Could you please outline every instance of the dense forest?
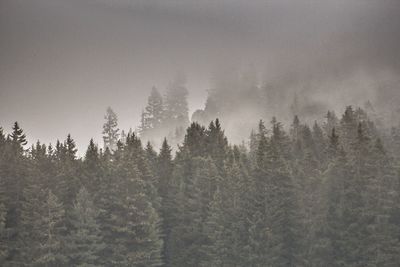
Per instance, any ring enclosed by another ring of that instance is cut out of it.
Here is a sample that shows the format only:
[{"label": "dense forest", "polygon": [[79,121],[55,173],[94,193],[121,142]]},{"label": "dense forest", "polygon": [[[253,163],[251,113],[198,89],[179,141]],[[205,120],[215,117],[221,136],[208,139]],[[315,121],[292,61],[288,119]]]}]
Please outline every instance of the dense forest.
[{"label": "dense forest", "polygon": [[60,0],[0,0],[0,267],[400,267],[400,0]]},{"label": "dense forest", "polygon": [[214,120],[206,127],[194,122],[187,128],[182,142],[174,150],[165,138],[158,152],[150,143],[143,144],[137,134],[131,132],[121,137],[116,114],[108,108],[103,134],[105,146],[100,150],[92,139],[83,158],[79,158],[74,140],[71,136],[53,146],[38,142],[28,149],[25,134],[17,122],[9,133],[0,130],[0,266],[9,266],[259,266],[398,266],[400,259],[400,127],[393,127],[389,133],[378,128],[363,109],[349,106],[339,118],[332,112],[328,112],[324,122],[307,125],[296,115],[291,125],[285,127],[274,117],[269,124],[260,120],[258,127],[242,145],[230,144],[218,119]]}]

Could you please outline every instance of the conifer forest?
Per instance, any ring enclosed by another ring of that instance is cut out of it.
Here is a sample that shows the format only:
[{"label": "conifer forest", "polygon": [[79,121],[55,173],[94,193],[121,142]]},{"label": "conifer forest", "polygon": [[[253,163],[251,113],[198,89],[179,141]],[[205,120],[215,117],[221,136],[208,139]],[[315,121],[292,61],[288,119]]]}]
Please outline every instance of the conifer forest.
[{"label": "conifer forest", "polygon": [[0,267],[400,267],[400,261],[400,15],[400,2],[396,0],[375,1],[351,0],[271,0],[265,1],[193,0],[0,0]]},{"label": "conifer forest", "polygon": [[[364,109],[348,106],[339,117],[329,110],[322,123],[304,124],[296,114],[290,127],[286,127],[274,117],[269,121],[260,120],[257,127],[242,144],[232,146],[225,135],[222,122],[217,118],[205,126],[195,122],[190,123],[182,133],[182,140],[174,150],[165,137],[159,149],[155,149],[150,142],[144,143],[136,132],[120,135],[117,116],[111,108],[107,109],[103,130],[104,148],[100,148],[91,139],[83,157],[78,157],[74,140],[70,135],[53,146],[38,142],[27,148],[26,134],[16,121],[9,133],[0,131],[0,234],[1,266],[291,266],[398,266],[400,259],[400,127],[393,127],[389,133],[379,128]],[[142,128],[141,135],[165,123],[156,116],[167,119],[168,109],[158,111],[153,89],[146,114],[147,128]],[[186,98],[179,96],[172,101],[178,106]],[[175,114],[168,119],[181,118]]]}]

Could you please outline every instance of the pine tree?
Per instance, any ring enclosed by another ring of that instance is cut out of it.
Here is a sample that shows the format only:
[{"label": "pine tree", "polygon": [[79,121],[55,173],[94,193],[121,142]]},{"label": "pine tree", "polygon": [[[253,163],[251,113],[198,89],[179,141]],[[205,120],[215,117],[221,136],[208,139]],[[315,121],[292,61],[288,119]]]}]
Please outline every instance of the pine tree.
[{"label": "pine tree", "polygon": [[104,265],[109,266],[160,266],[162,263],[161,257],[162,247],[162,242],[159,227],[160,223],[157,200],[155,196],[152,183],[153,179],[149,177],[150,173],[146,170],[144,152],[141,146],[140,140],[133,136],[128,135],[126,146],[119,144],[117,149],[114,154],[114,158],[111,164],[110,175],[105,182],[107,187],[103,188],[107,195],[100,198],[100,203],[103,211],[99,214],[102,221],[101,226],[107,248],[103,253],[104,257]]},{"label": "pine tree", "polygon": [[326,162],[326,156],[325,152],[326,144],[326,135],[325,137],[322,129],[317,122],[318,121],[315,121],[313,126],[312,135],[314,142],[314,151],[313,151],[316,158],[319,162],[321,166],[325,164]]},{"label": "pine tree", "polygon": [[185,85],[186,83],[186,77],[182,74],[176,76],[174,80],[170,84],[167,89],[167,92],[165,98],[165,120],[164,124],[169,131],[170,140],[175,140],[180,142],[182,140],[184,133],[184,129],[189,123],[188,107],[187,98],[188,92]]},{"label": "pine tree", "polygon": [[351,145],[352,149],[349,157],[353,174],[346,182],[344,190],[344,198],[343,215],[345,226],[345,236],[343,245],[345,250],[344,260],[348,265],[365,266],[368,262],[368,233],[367,229],[369,217],[366,211],[365,195],[367,183],[371,178],[371,171],[373,167],[369,157],[370,151],[370,139],[365,135],[361,123],[356,128],[357,135],[355,140]]},{"label": "pine tree", "polygon": [[9,254],[7,258],[7,264],[17,264],[19,251],[18,248],[19,233],[21,221],[21,210],[23,190],[29,170],[28,161],[25,156],[26,151],[24,146],[27,144],[26,137],[23,131],[17,122],[15,122],[10,135],[8,135],[3,147],[3,157],[0,168],[2,177],[4,178],[4,186],[7,190],[5,196],[4,203],[6,210],[5,226],[7,234],[7,241]]},{"label": "pine tree", "polygon": [[334,111],[328,111],[326,117],[326,121],[323,125],[323,128],[326,135],[330,135],[332,131],[333,128],[335,128],[337,129],[339,125],[339,121]]},{"label": "pine tree", "polygon": [[73,209],[73,230],[68,238],[68,256],[70,259],[70,264],[74,266],[100,266],[100,260],[99,260],[101,253],[105,246],[102,242],[102,238],[99,226],[97,220],[99,213],[85,187],[82,187],[79,191],[76,198]]},{"label": "pine tree", "polygon": [[[157,153],[150,142],[147,142],[145,149],[145,156],[150,169],[152,171],[152,175],[156,176],[157,175]],[[156,180],[155,183],[157,183]],[[156,177],[154,178],[157,179]]]},{"label": "pine tree", "polygon": [[67,260],[67,259],[63,252],[64,246],[64,234],[65,230],[63,222],[65,212],[61,202],[58,199],[51,191],[49,191],[41,211],[41,218],[34,227],[37,227],[39,235],[37,236],[39,244],[37,256],[33,260],[33,266],[64,266]]},{"label": "pine tree", "polygon": [[116,114],[111,108],[112,107],[108,107],[104,118],[106,121],[103,126],[103,133],[104,149],[108,147],[111,151],[116,149],[116,145],[119,138],[118,120],[118,118]]},{"label": "pine tree", "polygon": [[154,141],[158,134],[162,133],[164,129],[162,129],[164,121],[164,109],[163,100],[161,95],[158,91],[157,88],[153,87],[149,96],[147,105],[145,109],[142,114],[142,120],[140,129],[140,133],[141,137]]},{"label": "pine tree", "polygon": [[174,256],[172,262],[172,266],[192,266],[200,263],[206,255],[205,247],[209,244],[208,236],[205,231],[205,223],[209,213],[209,208],[216,189],[216,182],[220,179],[218,175],[218,171],[215,165],[211,159],[207,159],[200,157],[180,158],[173,178],[180,181],[180,190],[178,194],[178,198],[179,208],[178,212],[179,220],[172,231],[171,252]]},{"label": "pine tree", "polygon": [[[100,188],[102,181],[102,176],[104,175],[104,171],[103,166],[101,160],[101,156],[99,152],[98,146],[94,143],[93,139],[91,139],[85,154],[84,160],[82,166],[80,178],[81,181],[80,184],[83,184],[85,188],[89,191],[89,193],[94,199],[98,199],[97,198],[100,193]],[[109,153],[110,149],[106,149],[105,153]]]},{"label": "pine tree", "polygon": [[[249,226],[248,218],[249,212],[248,208],[249,183],[248,178],[243,166],[240,165],[240,158],[239,161],[235,160],[226,168],[227,176],[218,183],[218,187],[211,204],[209,215],[206,226],[206,232],[210,239],[210,245],[207,246],[207,254],[205,258],[205,266],[246,266],[251,264],[248,258],[249,235],[247,234],[250,230],[250,240],[260,239],[264,238],[263,234],[268,234],[268,231],[258,231],[254,232]],[[254,228],[257,223],[251,224]]]},{"label": "pine tree", "polygon": [[80,160],[77,159],[77,150],[75,142],[69,133],[67,138],[62,144],[58,142],[56,148],[56,152],[59,156],[56,162],[57,171],[56,176],[57,185],[55,190],[55,194],[60,198],[60,200],[65,206],[66,225],[69,231],[70,223],[70,213],[72,210],[73,202],[78,191],[81,186],[80,164]]},{"label": "pine tree", "polygon": [[348,106],[345,111],[340,121],[339,133],[340,133],[342,145],[348,152],[350,150],[352,145],[356,139],[357,135],[357,126],[358,124],[355,113],[352,106]]},{"label": "pine tree", "polygon": [[32,173],[26,182],[23,192],[23,196],[20,211],[20,226],[18,238],[18,254],[17,261],[20,266],[28,266],[28,264],[34,262],[39,254],[38,249],[41,245],[39,237],[43,234],[39,225],[43,222],[41,217],[43,214],[44,204],[46,200],[46,193],[43,188],[43,184],[41,180],[41,172],[37,169],[32,169]]},{"label": "pine tree", "polygon": [[316,232],[313,245],[311,249],[313,255],[312,266],[343,266],[348,264],[345,257],[346,235],[347,226],[345,222],[345,206],[347,205],[345,196],[347,188],[347,182],[352,179],[351,169],[346,155],[344,151],[338,147],[336,148],[336,137],[331,138],[331,148],[335,150],[334,155],[328,168],[324,175],[324,182],[322,191],[322,195],[325,196],[321,205],[320,212],[321,216],[316,219]]},{"label": "pine tree", "polygon": [[270,251],[269,262],[271,266],[300,266],[304,264],[301,258],[301,245],[302,241],[301,232],[301,224],[300,215],[298,211],[298,203],[296,191],[294,183],[287,165],[285,161],[286,142],[287,138],[281,128],[280,124],[273,121],[273,133],[271,137],[271,141],[267,157],[267,172],[269,183],[267,188],[268,192],[267,200],[269,204],[267,208],[270,222],[270,236],[269,245]]},{"label": "pine tree", "polygon": [[366,185],[365,199],[366,203],[366,210],[364,215],[368,218],[368,224],[367,228],[368,234],[368,238],[366,246],[368,251],[367,254],[367,260],[368,264],[379,266],[395,266],[399,259],[400,244],[397,238],[392,233],[398,232],[399,226],[390,221],[390,214],[396,200],[396,192],[392,189],[396,187],[396,174],[392,164],[391,158],[387,154],[379,138],[373,142],[370,154],[370,161],[373,166],[371,169],[371,176]]},{"label": "pine tree", "polygon": [[172,256],[170,250],[171,234],[172,228],[177,222],[179,218],[177,218],[177,210],[176,195],[178,191],[177,184],[173,179],[173,175],[174,165],[172,159],[172,149],[168,144],[166,138],[164,138],[160,152],[157,158],[156,167],[158,181],[157,183],[158,193],[161,198],[161,208],[160,212],[162,220],[162,230],[164,245],[163,250],[163,254],[164,266],[170,266]]},{"label": "pine tree", "polygon": [[222,173],[224,166],[224,162],[227,156],[228,150],[228,142],[222,129],[220,123],[218,119],[211,122],[206,132],[206,147],[207,153],[215,162],[222,175]]},{"label": "pine tree", "polygon": [[6,220],[7,210],[5,205],[6,203],[5,185],[0,171],[0,265],[5,265],[6,260],[8,256],[9,245],[7,241],[6,222]]}]

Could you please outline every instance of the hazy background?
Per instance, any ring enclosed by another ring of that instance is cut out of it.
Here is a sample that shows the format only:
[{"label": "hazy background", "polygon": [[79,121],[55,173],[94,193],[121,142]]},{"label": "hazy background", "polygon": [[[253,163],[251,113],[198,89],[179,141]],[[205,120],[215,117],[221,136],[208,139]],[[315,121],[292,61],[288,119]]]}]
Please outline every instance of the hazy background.
[{"label": "hazy background", "polygon": [[307,97],[323,99],[328,107],[350,104],[358,99],[368,98],[381,106],[399,106],[400,42],[400,1],[396,0],[331,0],[300,1],[190,0],[143,0],[0,0],[0,124],[8,132],[13,122],[18,120],[31,141],[55,142],[57,138],[64,139],[70,132],[82,150],[92,136],[101,144],[102,119],[108,104],[119,114],[120,128],[129,129],[137,126],[150,89],[154,85],[163,91],[176,72],[183,70],[187,73],[190,111],[203,107],[210,84],[211,73],[217,68],[256,66],[261,81],[281,81],[285,88],[296,88]]}]

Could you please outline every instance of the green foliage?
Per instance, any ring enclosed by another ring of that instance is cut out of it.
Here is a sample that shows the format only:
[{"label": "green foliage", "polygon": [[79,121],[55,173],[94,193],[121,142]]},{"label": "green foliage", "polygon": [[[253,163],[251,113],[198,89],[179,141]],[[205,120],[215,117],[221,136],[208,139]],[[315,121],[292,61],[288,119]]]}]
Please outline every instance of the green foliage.
[{"label": "green foliage", "polygon": [[63,266],[67,263],[67,258],[63,251],[65,245],[63,235],[65,232],[65,228],[63,222],[65,211],[62,204],[54,194],[50,190],[47,195],[44,203],[40,211],[40,218],[34,226],[37,230],[38,235],[34,238],[37,238],[39,244],[37,253],[32,261],[34,266]]},{"label": "green foliage", "polygon": [[[230,146],[218,118],[205,127],[194,121],[185,131],[179,130],[183,141],[174,155],[169,141],[165,137],[158,154],[150,141],[143,149],[141,140],[131,132],[119,140],[116,115],[109,109],[104,130],[106,148],[100,151],[92,139],[83,158],[78,157],[75,142],[69,134],[64,142],[58,141],[54,147],[37,143],[26,150],[26,136],[16,122],[9,136],[0,127],[0,266],[171,266],[178,267],[195,266],[230,267],[253,266],[398,266],[400,251],[400,187],[398,160],[398,129],[394,127],[390,135],[383,135],[363,110],[348,107],[339,121],[333,112],[329,112],[325,123],[315,123],[311,128],[295,116],[289,131],[274,117],[269,128],[261,120],[256,131],[252,131],[249,145]],[[185,126],[187,111],[184,81],[178,79],[171,84],[165,102],[154,89],[146,112],[151,113],[152,126],[167,121],[176,128]],[[251,92],[255,88],[254,77],[250,75],[241,82]]]},{"label": "green foliage", "polygon": [[76,266],[100,266],[100,260],[101,252],[105,246],[102,242],[102,238],[98,222],[97,220],[99,212],[97,208],[94,204],[88,192],[84,186],[78,192],[74,205],[72,214],[73,216],[73,229],[68,239],[68,256],[70,259],[70,263]]}]

